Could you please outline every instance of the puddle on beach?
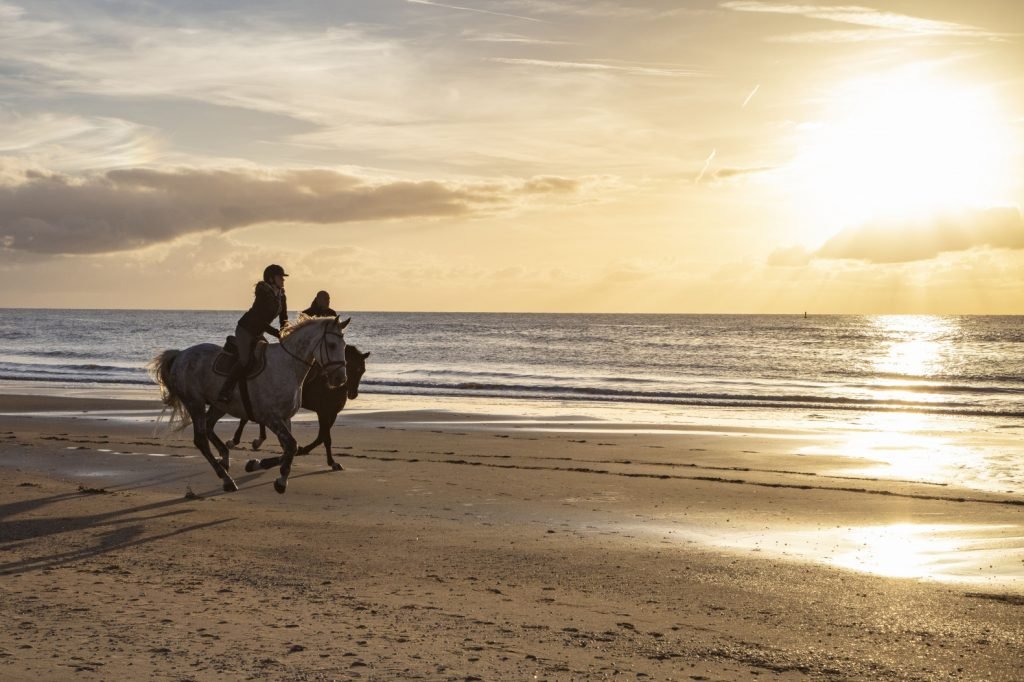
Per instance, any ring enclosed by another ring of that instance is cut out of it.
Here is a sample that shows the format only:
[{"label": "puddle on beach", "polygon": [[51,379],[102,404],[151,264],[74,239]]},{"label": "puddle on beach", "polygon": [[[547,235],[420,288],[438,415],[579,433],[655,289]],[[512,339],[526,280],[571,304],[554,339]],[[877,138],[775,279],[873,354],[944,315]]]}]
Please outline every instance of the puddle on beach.
[{"label": "puddle on beach", "polygon": [[670,539],[743,552],[759,552],[761,556],[823,564],[874,575],[1006,588],[1024,592],[1024,527],[1015,525],[927,524],[901,523],[897,524],[824,529],[798,529],[775,531],[718,531],[706,528],[698,530],[683,527],[660,527],[655,531]]}]

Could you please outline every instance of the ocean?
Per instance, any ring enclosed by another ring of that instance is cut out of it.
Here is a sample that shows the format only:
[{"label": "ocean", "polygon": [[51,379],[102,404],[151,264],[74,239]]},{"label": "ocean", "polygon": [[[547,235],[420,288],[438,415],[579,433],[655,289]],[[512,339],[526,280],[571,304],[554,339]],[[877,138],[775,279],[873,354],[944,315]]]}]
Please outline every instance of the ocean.
[{"label": "ocean", "polygon": [[[427,313],[356,312],[345,338],[372,355],[361,392],[389,394],[629,405],[751,407],[768,410],[904,412],[981,416],[1015,421],[1024,415],[1024,316],[852,316]],[[0,386],[30,385],[36,388],[140,388],[153,385],[143,366],[159,351],[205,342],[221,342],[233,329],[241,311],[54,310],[2,309],[0,313]]]}]

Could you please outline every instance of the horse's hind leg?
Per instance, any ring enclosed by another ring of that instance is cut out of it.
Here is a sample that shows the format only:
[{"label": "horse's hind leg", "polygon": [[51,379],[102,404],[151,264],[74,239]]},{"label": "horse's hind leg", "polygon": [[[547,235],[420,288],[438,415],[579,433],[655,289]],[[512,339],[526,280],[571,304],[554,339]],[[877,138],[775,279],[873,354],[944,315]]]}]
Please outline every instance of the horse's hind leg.
[{"label": "horse's hind leg", "polygon": [[239,424],[232,438],[224,444],[229,448],[235,448],[241,441],[241,437],[244,429],[248,422],[248,420],[243,418],[244,419],[240,419]]},{"label": "horse's hind leg", "polygon": [[315,440],[297,450],[297,455],[304,455],[309,453],[320,444],[324,442],[324,416],[318,412],[319,428],[318,434]]},{"label": "horse's hind leg", "polygon": [[215,432],[215,426],[217,422],[225,413],[215,406],[211,406],[208,410],[206,416],[206,433],[209,439],[214,445],[221,457],[221,464],[227,472],[230,468],[230,450],[225,443],[221,441]]},{"label": "horse's hind leg", "polygon": [[268,428],[278,437],[284,454],[281,458],[280,474],[274,483],[275,490],[280,494],[285,493],[293,459],[297,449],[297,444],[293,436],[291,435],[288,422],[283,420],[278,419],[268,424]]},{"label": "horse's hind leg", "polygon": [[237,491],[237,486],[226,470],[210,451],[206,427],[205,404],[188,405],[188,409],[193,423],[194,439],[194,444],[204,456],[213,468],[215,472],[223,482],[223,489],[228,492]]}]

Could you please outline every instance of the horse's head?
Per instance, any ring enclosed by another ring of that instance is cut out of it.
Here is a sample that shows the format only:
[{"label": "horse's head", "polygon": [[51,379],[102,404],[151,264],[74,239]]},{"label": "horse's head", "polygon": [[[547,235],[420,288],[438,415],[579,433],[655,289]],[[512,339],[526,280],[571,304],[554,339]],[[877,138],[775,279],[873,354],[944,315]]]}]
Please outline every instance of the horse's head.
[{"label": "horse's head", "polygon": [[345,386],[348,399],[353,400],[358,397],[358,391],[361,379],[366,370],[366,358],[370,357],[370,352],[362,353],[355,346],[347,345],[345,351],[347,366],[348,379]]},{"label": "horse's head", "polygon": [[348,382],[346,344],[343,332],[350,322],[351,318],[341,321],[339,317],[322,319],[322,338],[318,348],[316,360],[320,365],[325,375],[329,387],[336,388],[344,385]]}]

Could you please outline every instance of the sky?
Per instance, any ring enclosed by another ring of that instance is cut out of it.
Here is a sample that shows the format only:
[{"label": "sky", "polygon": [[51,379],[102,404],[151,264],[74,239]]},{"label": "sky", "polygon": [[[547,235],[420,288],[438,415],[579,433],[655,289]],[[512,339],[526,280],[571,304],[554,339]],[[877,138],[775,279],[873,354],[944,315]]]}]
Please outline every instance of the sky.
[{"label": "sky", "polygon": [[1023,314],[1024,295],[1024,4],[1016,0],[844,0],[840,2],[525,0],[401,0],[237,1],[0,0],[0,307],[245,309],[267,263],[287,268],[290,306],[299,310],[324,288],[338,310],[567,312]]}]

